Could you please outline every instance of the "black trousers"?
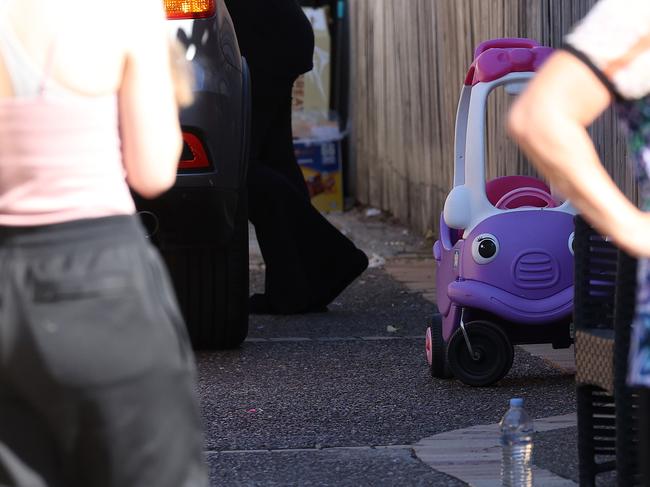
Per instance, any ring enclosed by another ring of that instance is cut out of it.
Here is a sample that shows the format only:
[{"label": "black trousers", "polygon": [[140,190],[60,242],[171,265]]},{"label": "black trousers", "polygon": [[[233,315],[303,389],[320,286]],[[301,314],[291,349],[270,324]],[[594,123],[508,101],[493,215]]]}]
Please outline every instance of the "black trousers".
[{"label": "black trousers", "polygon": [[356,277],[367,267],[367,258],[359,249],[324,218],[311,204],[308,190],[294,153],[291,126],[291,94],[294,78],[253,79],[253,86],[262,84],[263,89],[253,89],[252,141],[251,164],[248,176],[249,215],[255,229],[266,266],[265,295],[272,312],[285,313],[298,313],[327,305]]},{"label": "black trousers", "polygon": [[639,455],[638,459],[640,468],[643,487],[650,487],[650,388],[642,387],[639,390],[640,397],[639,412]]},{"label": "black trousers", "polygon": [[184,325],[165,270],[155,249],[147,242],[135,216],[119,216],[24,229],[0,227],[0,485],[23,487],[206,487],[208,482],[202,456],[203,443],[195,391],[196,376],[192,353]]}]

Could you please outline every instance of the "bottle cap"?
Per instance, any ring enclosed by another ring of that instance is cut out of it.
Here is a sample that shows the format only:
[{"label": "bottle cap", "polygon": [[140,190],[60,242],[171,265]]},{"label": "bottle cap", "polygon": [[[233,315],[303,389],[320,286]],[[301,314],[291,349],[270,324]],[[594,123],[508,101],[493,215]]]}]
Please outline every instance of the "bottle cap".
[{"label": "bottle cap", "polygon": [[513,407],[523,407],[524,401],[524,399],[522,398],[512,398],[510,401],[510,406]]}]

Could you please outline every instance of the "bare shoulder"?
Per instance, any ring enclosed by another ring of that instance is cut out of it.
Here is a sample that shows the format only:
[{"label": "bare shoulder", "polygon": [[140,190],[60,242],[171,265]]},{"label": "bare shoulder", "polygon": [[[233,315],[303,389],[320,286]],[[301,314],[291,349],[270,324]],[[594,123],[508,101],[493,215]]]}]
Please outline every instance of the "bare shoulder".
[{"label": "bare shoulder", "polygon": [[103,94],[116,91],[121,83],[126,57],[132,52],[163,23],[162,1],[158,0],[77,0],[9,0],[9,14],[12,25],[31,58],[40,66],[45,66],[47,54],[54,40],[56,44],[56,56],[52,70],[53,78],[63,86],[71,90],[87,94]]},{"label": "bare shoulder", "polygon": [[110,31],[114,40],[125,39],[135,40],[156,29],[160,29],[164,19],[164,8],[162,0],[58,0],[54,3],[50,0],[10,0],[15,19],[29,18],[31,23],[36,16],[45,24],[49,24],[56,28],[62,28],[73,29],[79,32],[89,31],[103,34]]}]

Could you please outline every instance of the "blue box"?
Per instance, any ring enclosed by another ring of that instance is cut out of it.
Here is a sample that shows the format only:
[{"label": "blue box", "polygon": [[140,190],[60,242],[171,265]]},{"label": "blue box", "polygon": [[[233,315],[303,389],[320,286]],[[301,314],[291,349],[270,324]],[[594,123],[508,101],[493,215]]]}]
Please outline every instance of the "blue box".
[{"label": "blue box", "polygon": [[295,154],[308,187],[312,203],[318,210],[324,212],[343,211],[343,185],[341,155],[341,144],[339,140],[331,141],[314,141],[294,140],[294,146]]}]

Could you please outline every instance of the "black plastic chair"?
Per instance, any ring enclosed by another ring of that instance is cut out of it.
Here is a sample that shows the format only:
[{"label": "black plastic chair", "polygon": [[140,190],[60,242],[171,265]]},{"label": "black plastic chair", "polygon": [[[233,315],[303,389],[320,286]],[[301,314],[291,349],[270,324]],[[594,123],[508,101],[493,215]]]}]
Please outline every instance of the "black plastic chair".
[{"label": "black plastic chair", "polygon": [[616,469],[617,485],[626,487],[640,485],[638,454],[638,422],[639,402],[638,395],[626,385],[631,322],[633,318],[636,286],[636,260],[619,251],[609,242],[592,229],[582,218],[576,216],[575,245],[575,286],[574,319],[576,331],[576,367],[580,486],[596,486],[596,475]]},{"label": "black plastic chair", "polygon": [[580,486],[596,486],[596,476],[600,473],[614,470],[616,466],[616,415],[613,386],[613,359],[615,286],[617,262],[617,251],[606,239],[597,234],[581,217],[575,217],[574,253],[575,284],[574,307],[578,428],[578,449]]},{"label": "black plastic chair", "polygon": [[614,393],[616,412],[616,464],[618,485],[632,486],[641,484],[638,456],[639,449],[638,440],[640,436],[638,423],[640,418],[639,399],[638,393],[627,385],[629,347],[631,335],[631,324],[634,318],[635,301],[637,282],[636,278],[637,270],[637,260],[619,250],[616,286],[614,324],[615,333],[614,354]]},{"label": "black plastic chair", "polygon": [[642,478],[642,485],[645,487],[650,487],[650,401],[650,389],[646,388],[640,392],[640,405],[639,410],[641,413],[639,419],[639,453],[637,457],[640,467]]}]

